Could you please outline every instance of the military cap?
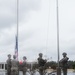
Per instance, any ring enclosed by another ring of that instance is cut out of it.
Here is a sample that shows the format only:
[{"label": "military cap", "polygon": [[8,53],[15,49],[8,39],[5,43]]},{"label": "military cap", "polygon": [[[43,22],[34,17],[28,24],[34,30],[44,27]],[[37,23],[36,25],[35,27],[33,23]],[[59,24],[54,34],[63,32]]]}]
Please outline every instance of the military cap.
[{"label": "military cap", "polygon": [[8,57],[12,55],[10,54],[8,54]]},{"label": "military cap", "polygon": [[39,56],[44,54],[40,53],[39,52]]},{"label": "military cap", "polygon": [[63,52],[62,55],[67,55],[67,53]]},{"label": "military cap", "polygon": [[16,55],[13,55],[13,58],[16,58]]},{"label": "military cap", "polygon": [[26,56],[23,56],[23,59],[27,59]]}]

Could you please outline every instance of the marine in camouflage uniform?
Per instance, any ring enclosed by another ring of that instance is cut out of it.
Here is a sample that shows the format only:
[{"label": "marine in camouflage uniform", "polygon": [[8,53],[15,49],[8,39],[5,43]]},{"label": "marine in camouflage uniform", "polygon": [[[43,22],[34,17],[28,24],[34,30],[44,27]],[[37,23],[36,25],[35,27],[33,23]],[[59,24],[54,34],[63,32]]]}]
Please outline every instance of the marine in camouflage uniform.
[{"label": "marine in camouflage uniform", "polygon": [[23,75],[26,75],[27,68],[27,64],[26,59],[27,59],[24,55],[23,60],[22,66],[23,68]]},{"label": "marine in camouflage uniform", "polygon": [[45,65],[47,61],[42,58],[43,54],[41,53],[39,53],[39,55],[38,62],[40,75],[43,75],[43,70],[44,72]]},{"label": "marine in camouflage uniform", "polygon": [[61,66],[63,71],[63,75],[67,75],[67,71],[68,65],[67,63],[69,59],[67,56],[67,53],[64,52],[62,55],[63,55],[63,57],[60,61],[60,62],[62,66]]},{"label": "marine in camouflage uniform", "polygon": [[11,62],[11,75],[19,75],[19,63],[16,59],[16,57],[17,56],[13,55],[13,60]]},{"label": "marine in camouflage uniform", "polygon": [[11,75],[11,55],[9,53],[7,61],[7,75]]}]

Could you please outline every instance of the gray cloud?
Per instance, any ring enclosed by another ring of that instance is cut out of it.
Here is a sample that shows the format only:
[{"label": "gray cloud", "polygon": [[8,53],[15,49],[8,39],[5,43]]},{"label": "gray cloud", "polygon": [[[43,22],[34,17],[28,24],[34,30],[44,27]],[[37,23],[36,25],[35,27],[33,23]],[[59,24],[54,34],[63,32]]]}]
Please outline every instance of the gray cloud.
[{"label": "gray cloud", "polygon": [[[56,1],[52,0],[50,2],[50,13],[49,26],[48,43],[47,45],[47,36],[48,22],[49,4],[49,0],[19,0],[20,4],[19,2],[19,59],[23,59],[22,58],[24,55],[27,56],[27,57],[29,61],[36,60],[38,56],[38,53],[41,52],[44,54],[44,58],[46,54],[48,58],[51,58],[52,56],[52,59],[57,61],[57,40],[56,19]],[[15,47],[15,43],[16,25],[16,0],[10,0],[12,1],[4,0],[0,0],[0,11],[1,9],[0,16],[1,16],[0,19],[0,51],[2,59],[0,59],[1,61],[6,59],[7,54],[9,53],[13,55],[14,53]],[[73,0],[66,0],[61,1],[61,0],[59,2],[59,18],[60,38],[59,43],[60,41],[60,58],[62,58],[62,52],[67,52],[69,57],[74,60],[75,46],[74,48],[75,42],[75,25],[74,27],[75,23],[74,21],[75,17],[75,9],[74,11],[75,3],[74,5],[75,1]]]},{"label": "gray cloud", "polygon": [[[17,9],[16,11],[17,7],[17,2],[16,4],[17,0],[10,0],[12,1],[5,0],[1,0],[0,3],[0,12],[1,10],[0,15],[0,28],[4,28],[7,27],[5,28],[12,26],[14,24],[16,24],[16,20],[17,12],[16,13]],[[26,16],[28,12],[32,10],[36,10],[35,11],[39,9],[40,1],[41,0],[19,0],[19,22],[22,21],[25,16],[25,14]]]}]

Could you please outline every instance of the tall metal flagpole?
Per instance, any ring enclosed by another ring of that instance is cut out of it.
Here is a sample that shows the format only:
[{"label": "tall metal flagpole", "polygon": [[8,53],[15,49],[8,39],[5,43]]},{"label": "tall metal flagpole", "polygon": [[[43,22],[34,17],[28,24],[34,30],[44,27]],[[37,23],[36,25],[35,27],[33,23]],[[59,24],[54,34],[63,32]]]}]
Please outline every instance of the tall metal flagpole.
[{"label": "tall metal flagpole", "polygon": [[58,13],[59,15],[58,10],[58,0],[57,1],[57,47],[58,59],[58,68],[59,66],[59,16]]},{"label": "tall metal flagpole", "polygon": [[57,75],[61,75],[61,70],[59,64],[60,53],[59,50],[59,11],[58,4],[58,0],[56,0],[57,10],[57,48],[58,60],[58,66],[57,71]]},{"label": "tall metal flagpole", "polygon": [[18,31],[19,19],[19,11],[18,13],[19,9],[19,0],[17,0],[17,36],[16,34],[17,38],[17,61],[18,59]]}]

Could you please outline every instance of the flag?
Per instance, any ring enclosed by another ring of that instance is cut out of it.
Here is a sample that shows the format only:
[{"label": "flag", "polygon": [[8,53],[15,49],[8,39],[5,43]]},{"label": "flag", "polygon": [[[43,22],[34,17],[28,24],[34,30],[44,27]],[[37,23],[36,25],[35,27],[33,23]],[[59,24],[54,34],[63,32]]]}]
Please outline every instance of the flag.
[{"label": "flag", "polygon": [[15,50],[15,54],[17,61],[18,59],[18,37],[16,35],[16,39]]}]

